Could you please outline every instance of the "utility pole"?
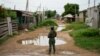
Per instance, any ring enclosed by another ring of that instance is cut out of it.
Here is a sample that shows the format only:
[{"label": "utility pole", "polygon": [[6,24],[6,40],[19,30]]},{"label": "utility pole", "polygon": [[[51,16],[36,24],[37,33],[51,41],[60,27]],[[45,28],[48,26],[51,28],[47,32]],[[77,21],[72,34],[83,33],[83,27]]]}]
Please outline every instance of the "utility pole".
[{"label": "utility pole", "polygon": [[90,0],[88,0],[88,9],[90,6]]},{"label": "utility pole", "polygon": [[42,17],[44,21],[45,17],[45,9],[43,7],[43,17]]},{"label": "utility pole", "polygon": [[26,8],[25,13],[25,17],[24,21],[25,31],[29,31],[27,30],[28,26],[28,22],[26,12],[27,14],[29,4],[29,0],[27,0],[26,3]]},{"label": "utility pole", "polygon": [[14,10],[16,10],[16,5],[14,5]]},{"label": "utility pole", "polygon": [[90,18],[91,11],[90,10],[90,0],[88,0],[88,18]]},{"label": "utility pole", "polygon": [[27,0],[26,5],[26,11],[28,11],[29,5],[29,0]]},{"label": "utility pole", "polygon": [[78,21],[76,9],[76,4],[75,6],[75,22],[77,20]]},{"label": "utility pole", "polygon": [[42,19],[41,18],[41,2],[39,8],[38,13],[38,17],[40,23]]},{"label": "utility pole", "polygon": [[95,8],[95,4],[96,0],[94,0],[94,6]]}]

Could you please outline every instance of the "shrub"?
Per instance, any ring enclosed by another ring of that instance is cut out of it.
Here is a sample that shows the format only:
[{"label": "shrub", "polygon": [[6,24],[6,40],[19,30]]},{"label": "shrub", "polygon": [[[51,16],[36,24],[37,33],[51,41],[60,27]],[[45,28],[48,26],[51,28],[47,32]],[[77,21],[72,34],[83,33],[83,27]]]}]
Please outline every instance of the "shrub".
[{"label": "shrub", "polygon": [[16,19],[17,15],[16,12],[12,11],[9,9],[7,9],[8,17],[11,17],[12,19]]},{"label": "shrub", "polygon": [[98,36],[99,35],[99,31],[100,30],[91,28],[87,28],[85,29],[81,29],[71,32],[70,34],[75,37],[85,37],[83,36],[88,37]]},{"label": "shrub", "polygon": [[65,30],[70,30],[72,29],[76,30],[81,29],[88,28],[88,26],[81,22],[74,22],[72,23],[68,25],[67,24]]},{"label": "shrub", "polygon": [[53,20],[49,19],[45,20],[39,24],[40,28],[42,26],[58,26]]},{"label": "shrub", "polygon": [[70,35],[74,37],[75,43],[76,45],[82,48],[83,48],[93,51],[100,52],[100,33],[99,35],[100,30],[99,29],[87,28],[85,29],[83,29],[75,30],[71,32],[70,31]]},{"label": "shrub", "polygon": [[4,18],[7,17],[7,11],[4,7],[0,6],[0,18]]},{"label": "shrub", "polygon": [[57,24],[53,21],[55,20],[50,19],[46,19],[48,20],[45,20],[39,23],[37,27],[37,25],[31,25],[29,28],[29,30],[33,31],[34,30],[39,27],[48,26],[57,26]]}]

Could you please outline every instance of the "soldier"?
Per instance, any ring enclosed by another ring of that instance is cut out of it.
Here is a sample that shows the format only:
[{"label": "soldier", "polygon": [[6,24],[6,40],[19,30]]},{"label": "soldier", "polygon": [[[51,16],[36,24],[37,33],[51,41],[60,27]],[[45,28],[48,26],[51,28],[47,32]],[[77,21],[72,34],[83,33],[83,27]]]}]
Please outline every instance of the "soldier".
[{"label": "soldier", "polygon": [[55,38],[57,34],[55,30],[54,31],[54,27],[51,27],[51,29],[48,35],[49,41],[49,54],[51,54],[51,51],[53,47],[53,52],[55,55],[55,50],[56,52],[55,47]]}]

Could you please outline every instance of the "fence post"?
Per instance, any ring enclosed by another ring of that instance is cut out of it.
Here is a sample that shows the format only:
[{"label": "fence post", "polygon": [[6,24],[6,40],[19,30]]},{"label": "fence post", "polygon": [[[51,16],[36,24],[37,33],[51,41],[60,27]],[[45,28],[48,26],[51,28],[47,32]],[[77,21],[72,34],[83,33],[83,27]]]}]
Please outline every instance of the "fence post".
[{"label": "fence post", "polygon": [[9,17],[7,17],[7,21],[8,27],[8,33],[9,35],[13,35],[12,31],[12,27],[11,18]]}]

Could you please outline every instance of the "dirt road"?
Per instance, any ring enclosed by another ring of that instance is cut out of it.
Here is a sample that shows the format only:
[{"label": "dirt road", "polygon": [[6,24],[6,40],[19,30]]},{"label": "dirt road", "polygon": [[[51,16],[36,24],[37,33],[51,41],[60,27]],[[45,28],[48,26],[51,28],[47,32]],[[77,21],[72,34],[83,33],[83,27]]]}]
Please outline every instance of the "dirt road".
[{"label": "dirt road", "polygon": [[70,36],[69,35],[67,31],[62,32],[58,32],[57,35],[58,37],[64,39],[62,40],[66,41],[66,44],[60,45],[56,45],[56,54],[55,55],[51,54],[53,55],[48,55],[48,46],[42,46],[28,45],[23,45],[20,43],[19,42],[20,40],[27,39],[32,39],[30,38],[34,39],[38,37],[36,36],[40,33],[48,33],[49,30],[46,28],[40,28],[38,29],[34,30],[36,31],[29,32],[25,32],[19,35],[15,36],[12,38],[8,40],[2,45],[0,47],[0,56],[100,56],[100,54],[94,53],[96,52],[91,52],[87,50],[82,49],[74,45],[74,42],[72,37]]}]

